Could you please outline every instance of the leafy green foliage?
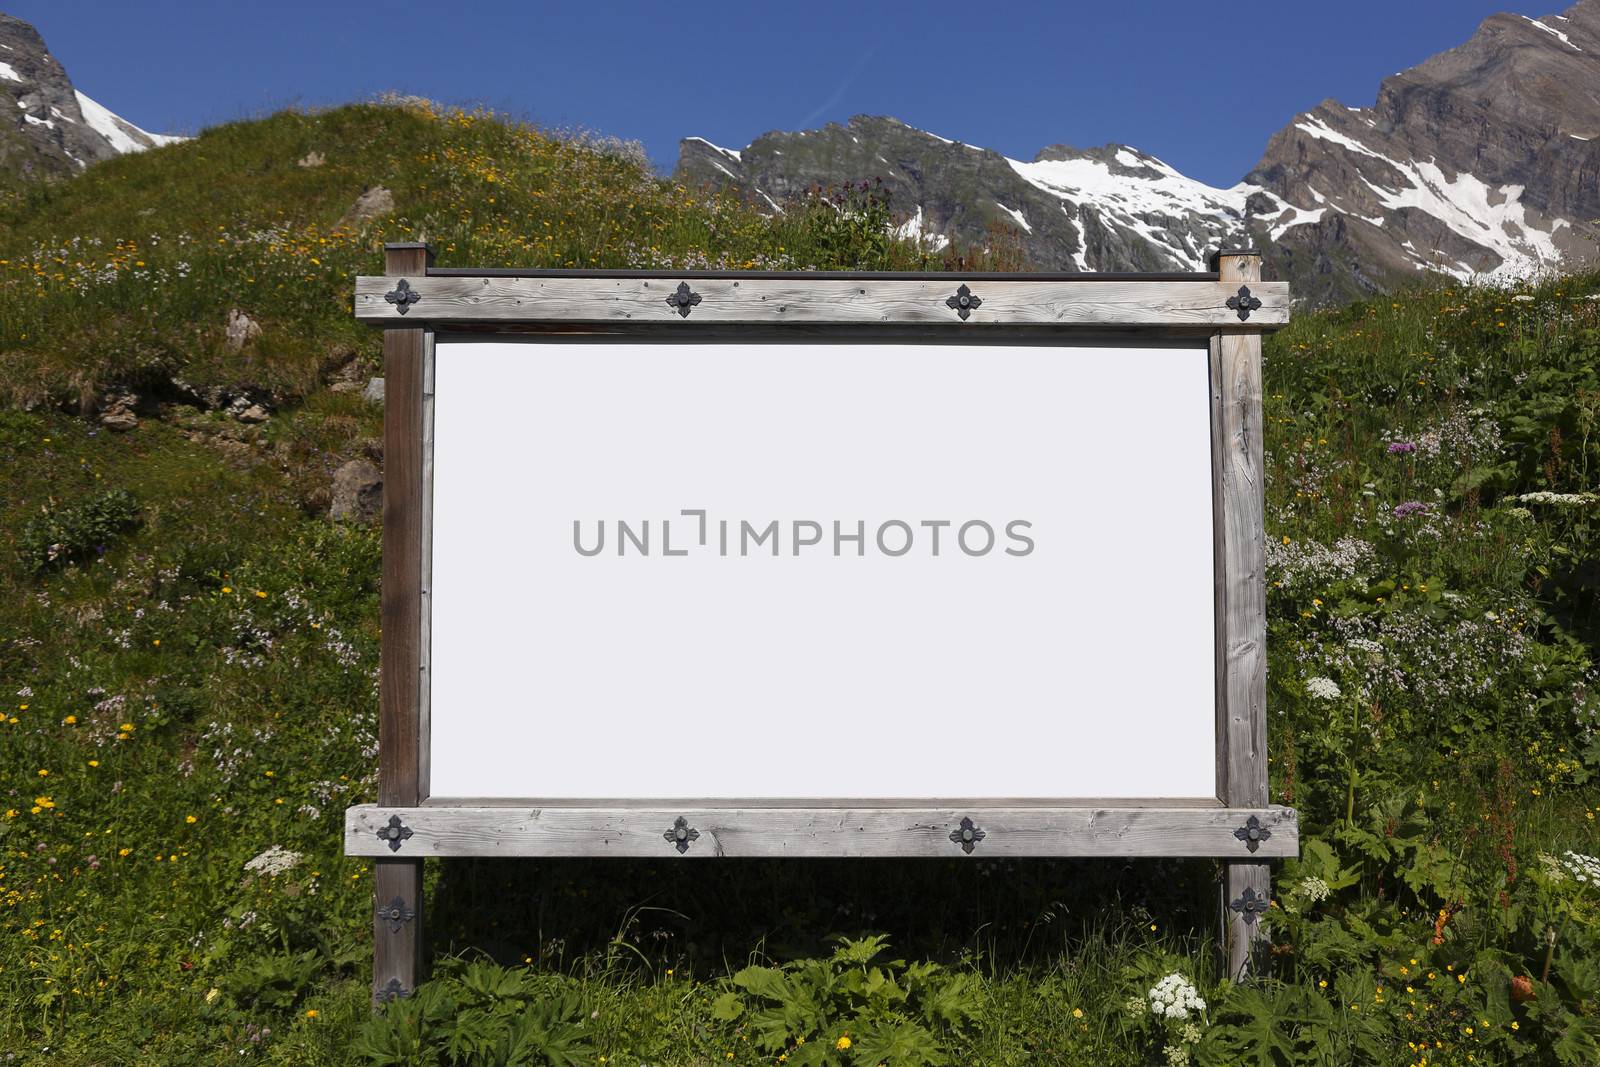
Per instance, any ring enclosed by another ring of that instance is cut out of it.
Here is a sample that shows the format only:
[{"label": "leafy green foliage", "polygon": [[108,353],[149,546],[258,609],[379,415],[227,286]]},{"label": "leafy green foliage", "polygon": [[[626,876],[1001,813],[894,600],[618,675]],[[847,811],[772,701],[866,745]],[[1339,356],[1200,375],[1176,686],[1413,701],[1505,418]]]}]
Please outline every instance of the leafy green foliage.
[{"label": "leafy green foliage", "polygon": [[892,1063],[935,1067],[949,1062],[940,1035],[959,1029],[974,1015],[979,984],[974,975],[949,971],[935,964],[881,959],[888,949],[887,938],[875,935],[857,940],[842,939],[831,957],[773,966],[749,965],[726,980],[729,987],[714,1003],[713,1018],[748,1033],[754,1046],[796,1065]]},{"label": "leafy green foliage", "polygon": [[139,508],[132,494],[126,489],[112,487],[70,505],[47,509],[29,522],[22,532],[20,550],[26,566],[35,572],[84,560],[104,551],[122,533],[138,524],[140,516]]},{"label": "leafy green foliage", "polygon": [[413,997],[390,1001],[381,1013],[363,1027],[352,1050],[371,1064],[398,1067],[416,1065],[482,1065],[488,1067],[579,1067],[593,1062],[594,1052],[586,1031],[586,1012],[582,1000],[547,977],[500,968],[488,963],[454,961],[447,974],[424,985]]}]

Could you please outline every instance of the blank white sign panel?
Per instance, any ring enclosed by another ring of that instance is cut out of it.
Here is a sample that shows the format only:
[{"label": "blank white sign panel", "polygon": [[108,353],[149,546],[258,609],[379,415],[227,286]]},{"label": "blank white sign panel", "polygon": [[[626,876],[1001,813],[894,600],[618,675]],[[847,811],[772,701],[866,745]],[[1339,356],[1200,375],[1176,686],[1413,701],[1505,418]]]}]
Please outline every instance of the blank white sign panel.
[{"label": "blank white sign panel", "polygon": [[435,346],[430,793],[434,798],[840,800],[1215,798],[1215,656],[1208,355],[1205,343],[1140,346],[841,341],[698,343],[534,339],[446,342]]}]

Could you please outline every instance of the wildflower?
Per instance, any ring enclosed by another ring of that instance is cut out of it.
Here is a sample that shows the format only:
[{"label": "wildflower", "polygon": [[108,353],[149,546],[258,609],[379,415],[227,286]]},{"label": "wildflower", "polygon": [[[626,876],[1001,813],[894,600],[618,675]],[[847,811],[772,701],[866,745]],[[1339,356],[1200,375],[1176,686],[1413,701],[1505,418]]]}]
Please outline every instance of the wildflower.
[{"label": "wildflower", "polygon": [[221,587],[221,592],[225,594],[229,594],[233,592],[232,587],[224,585],[226,586]]},{"label": "wildflower", "polygon": [[265,599],[269,595],[264,591],[256,590],[255,595],[256,597]]},{"label": "wildflower", "polygon": [[77,716],[69,714],[63,720],[64,725],[74,725],[77,721]]},{"label": "wildflower", "polygon": [[40,768],[37,773],[39,777],[47,777],[50,773],[48,769]]},{"label": "wildflower", "polygon": [[1325,677],[1318,676],[1307,679],[1305,684],[1308,695],[1321,700],[1337,700],[1343,695],[1339,686],[1332,680]]},{"label": "wildflower", "polygon": [[849,1049],[852,1045],[852,1041],[846,1033],[838,1039],[835,1044],[836,1050],[843,1051]]},{"label": "wildflower", "polygon": [[1388,455],[1401,455],[1413,453],[1417,450],[1417,446],[1415,442],[1409,441],[1394,441],[1388,445],[1386,451]]},{"label": "wildflower", "polygon": [[1197,989],[1179,973],[1174,972],[1161,979],[1147,994],[1151,1013],[1173,1019],[1187,1020],[1191,1012],[1205,1011],[1206,1003],[1199,995]]},{"label": "wildflower", "polygon": [[1081,1008],[1074,1008],[1071,1014],[1076,1019],[1081,1019],[1083,1016],[1083,1012]]},{"label": "wildflower", "polygon": [[87,765],[92,768],[96,768],[100,765],[100,761],[94,759],[87,761]]},{"label": "wildflower", "polygon": [[125,857],[131,853],[133,849],[125,847],[118,850],[118,855],[121,857]]},{"label": "wildflower", "polygon": [[185,823],[191,825],[197,823],[197,817],[191,814],[185,817]]},{"label": "wildflower", "polygon": [[1563,854],[1562,864],[1577,882],[1600,886],[1600,858],[1575,852],[1569,850]]},{"label": "wildflower", "polygon": [[1405,518],[1413,515],[1429,513],[1429,506],[1425,503],[1413,500],[1404,502],[1394,507],[1393,514],[1395,518]]},{"label": "wildflower", "polygon": [[308,1009],[305,1014],[307,1019],[313,1019],[317,1017],[319,1013],[316,1009]]},{"label": "wildflower", "polygon": [[209,1004],[215,1002],[220,995],[220,990],[213,986],[204,996],[205,1002]]}]

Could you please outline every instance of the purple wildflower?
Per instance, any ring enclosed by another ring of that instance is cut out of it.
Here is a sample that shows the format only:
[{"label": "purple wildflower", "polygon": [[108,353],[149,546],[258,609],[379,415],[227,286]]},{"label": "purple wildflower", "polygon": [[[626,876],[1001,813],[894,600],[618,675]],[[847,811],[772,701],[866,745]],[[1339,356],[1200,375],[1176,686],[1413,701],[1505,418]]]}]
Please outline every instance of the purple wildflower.
[{"label": "purple wildflower", "polygon": [[1426,514],[1430,507],[1424,502],[1412,500],[1404,502],[1398,505],[1393,509],[1393,513],[1396,518],[1404,518],[1418,514]]},{"label": "purple wildflower", "polygon": [[1418,447],[1415,442],[1407,441],[1396,441],[1390,443],[1387,447],[1387,454],[1392,455],[1400,455],[1414,453]]}]

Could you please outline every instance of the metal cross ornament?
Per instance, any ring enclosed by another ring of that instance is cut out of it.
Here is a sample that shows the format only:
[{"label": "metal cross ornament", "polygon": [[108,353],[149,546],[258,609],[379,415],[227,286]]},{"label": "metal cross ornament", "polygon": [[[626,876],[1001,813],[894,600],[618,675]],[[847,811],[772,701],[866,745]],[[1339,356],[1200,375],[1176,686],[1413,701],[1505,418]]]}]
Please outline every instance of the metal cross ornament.
[{"label": "metal cross ornament", "polygon": [[681,854],[687,852],[691,842],[697,840],[700,835],[698,831],[688,825],[684,817],[678,816],[671,828],[664,832],[663,838],[674,846]]},{"label": "metal cross ornament", "polygon": [[975,825],[969,817],[963,817],[958,827],[950,832],[949,837],[952,842],[959,844],[964,853],[971,854],[976,844],[986,837],[985,831]]},{"label": "metal cross ornament", "polygon": [[374,993],[374,1000],[379,1003],[386,1003],[401,999],[408,999],[411,995],[411,990],[405,987],[398,977],[392,977],[387,984]]},{"label": "metal cross ornament", "polygon": [[387,825],[379,828],[376,832],[378,839],[387,843],[392,852],[397,852],[400,848],[403,841],[412,837],[414,833],[412,829],[404,825],[398,815],[392,815]]},{"label": "metal cross ornament", "polygon": [[1244,826],[1237,828],[1232,835],[1245,844],[1249,852],[1253,853],[1258,850],[1262,841],[1269,839],[1272,835],[1272,831],[1268,828],[1261,825],[1257,816],[1251,815]]},{"label": "metal cross ornament", "polygon": [[969,317],[971,311],[982,305],[982,299],[972,292],[966,284],[961,284],[953,297],[949,297],[946,301],[947,306],[957,311],[960,318],[964,321]]},{"label": "metal cross ornament", "polygon": [[1260,308],[1263,304],[1257,297],[1253,296],[1247,286],[1241,286],[1237,294],[1228,298],[1225,305],[1229,308],[1236,311],[1240,320],[1247,320],[1251,312]]},{"label": "metal cross ornament", "polygon": [[410,305],[417,303],[421,298],[420,294],[411,288],[407,280],[401,278],[395,289],[385,294],[385,300],[396,307],[399,314],[403,315],[408,312]]},{"label": "metal cross ornament", "polygon": [[665,302],[672,306],[676,307],[681,317],[687,318],[692,307],[701,303],[702,297],[692,291],[688,283],[682,282],[674,293],[669,294],[666,298]]},{"label": "metal cross ornament", "polygon": [[396,896],[388,905],[380,905],[377,909],[377,919],[388,922],[391,933],[398,933],[401,929],[403,924],[411,921],[415,916],[414,910],[407,906],[402,897]]},{"label": "metal cross ornament", "polygon": [[1232,910],[1240,914],[1243,921],[1248,925],[1254,925],[1258,917],[1265,914],[1269,906],[1269,900],[1264,896],[1258,895],[1253,887],[1246,887],[1240,897],[1231,902],[1229,906]]}]

